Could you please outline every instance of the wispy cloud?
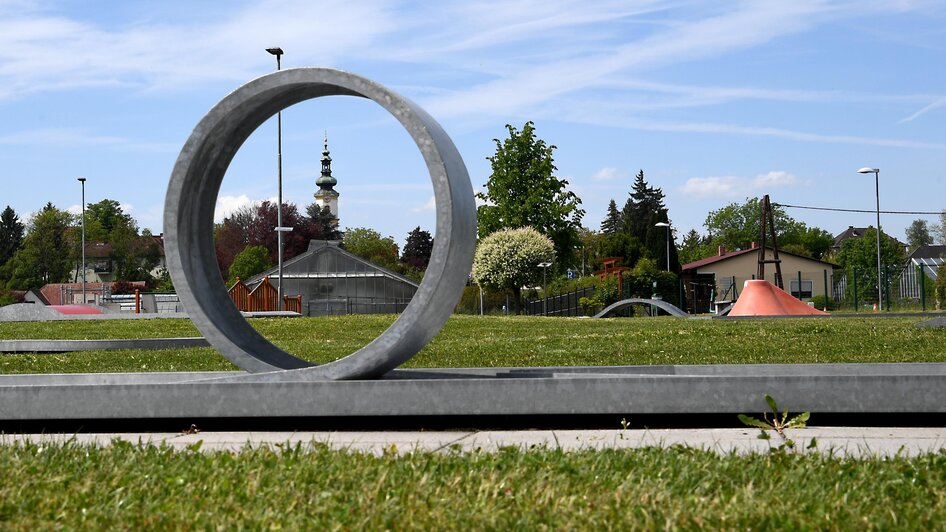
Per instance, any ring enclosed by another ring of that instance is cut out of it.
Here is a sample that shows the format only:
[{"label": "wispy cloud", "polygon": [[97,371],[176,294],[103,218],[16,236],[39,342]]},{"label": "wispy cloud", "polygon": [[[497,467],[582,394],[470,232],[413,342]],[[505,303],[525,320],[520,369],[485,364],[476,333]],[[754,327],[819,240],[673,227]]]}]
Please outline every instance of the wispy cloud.
[{"label": "wispy cloud", "polygon": [[899,123],[905,123],[910,122],[932,110],[945,106],[946,106],[946,96],[944,96],[917,111],[916,112],[900,121]]},{"label": "wispy cloud", "polygon": [[76,128],[40,128],[13,133],[0,136],[0,145],[17,145],[21,146],[42,145],[48,145],[71,147],[85,147],[92,146],[121,148],[119,149],[151,152],[173,152],[180,148],[166,143],[154,143],[135,140],[117,136],[97,135],[86,129]]},{"label": "wispy cloud", "polygon": [[594,181],[605,181],[622,179],[626,177],[627,173],[612,167],[606,167],[599,170],[590,177]]},{"label": "wispy cloud", "polygon": [[765,174],[761,174],[752,179],[733,176],[723,176],[697,177],[688,179],[680,191],[686,196],[694,199],[717,198],[730,198],[743,197],[758,191],[774,188],[795,186],[801,183],[796,176],[784,171],[772,171]]},{"label": "wispy cloud", "polygon": [[0,98],[9,98],[31,92],[89,87],[130,86],[145,90],[188,87],[211,81],[244,80],[270,68],[272,58],[262,51],[278,36],[279,44],[287,49],[286,64],[330,63],[342,53],[366,54],[379,35],[388,33],[396,27],[398,19],[387,1],[379,0],[352,3],[338,0],[314,3],[300,3],[283,0],[262,0],[257,2],[231,5],[227,10],[217,10],[214,21],[181,15],[175,24],[138,22],[112,27],[93,24],[20,5],[0,20]]},{"label": "wispy cloud", "polygon": [[424,204],[418,207],[413,208],[412,212],[418,213],[423,212],[434,211],[436,207],[435,196],[431,196],[428,201]]}]

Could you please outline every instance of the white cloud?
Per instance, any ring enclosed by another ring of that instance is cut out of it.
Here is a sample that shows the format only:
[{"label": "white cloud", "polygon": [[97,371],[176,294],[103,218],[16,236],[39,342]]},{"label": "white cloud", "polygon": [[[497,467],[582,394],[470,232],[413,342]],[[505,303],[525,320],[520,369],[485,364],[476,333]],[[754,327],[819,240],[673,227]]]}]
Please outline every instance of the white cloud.
[{"label": "white cloud", "polygon": [[687,196],[699,198],[720,197],[731,197],[739,195],[736,191],[739,179],[735,177],[703,177],[701,178],[692,178],[688,179],[682,189],[683,194]]},{"label": "white cloud", "polygon": [[257,203],[244,194],[237,196],[224,195],[218,197],[215,209],[214,219],[215,223],[220,223],[228,216],[237,210],[245,206]]},{"label": "white cloud", "polygon": [[798,183],[798,178],[790,173],[782,171],[772,171],[765,174],[761,174],[752,180],[751,187],[753,188],[780,187],[791,186]]},{"label": "white cloud", "polygon": [[423,206],[413,208],[412,212],[418,213],[421,212],[434,211],[436,207],[435,197],[431,196],[427,202]]},{"label": "white cloud", "polygon": [[599,170],[594,174],[590,178],[594,181],[605,181],[609,180],[622,179],[626,177],[626,173],[615,168],[610,167],[606,167]]},{"label": "white cloud", "polygon": [[95,24],[26,7],[12,9],[0,21],[0,99],[30,92],[90,87],[132,86],[147,89],[177,88],[212,81],[244,80],[272,69],[276,64],[263,48],[274,45],[274,37],[287,52],[283,60],[283,67],[308,63],[329,64],[341,54],[367,55],[379,35],[396,31],[400,19],[385,0],[354,2],[331,0],[314,3],[290,2],[286,0],[259,0],[212,13],[196,9],[180,10],[178,17],[159,24],[148,20],[150,13],[143,12],[140,19],[127,23]]},{"label": "white cloud", "polygon": [[796,176],[784,171],[771,171],[765,174],[759,174],[752,180],[735,176],[717,177],[698,177],[688,179],[681,189],[682,193],[688,197],[700,199],[705,198],[729,198],[744,197],[759,191],[764,191],[771,188],[797,186],[800,182]]}]

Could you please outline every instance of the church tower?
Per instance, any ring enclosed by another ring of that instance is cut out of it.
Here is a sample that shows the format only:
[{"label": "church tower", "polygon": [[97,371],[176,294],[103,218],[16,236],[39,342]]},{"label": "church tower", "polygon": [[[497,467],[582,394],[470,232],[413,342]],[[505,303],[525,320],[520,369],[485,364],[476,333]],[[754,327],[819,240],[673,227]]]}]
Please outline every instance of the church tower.
[{"label": "church tower", "polygon": [[316,204],[323,208],[327,206],[337,221],[339,219],[338,208],[338,203],[339,193],[333,189],[338,181],[332,176],[331,163],[332,160],[329,154],[327,132],[324,138],[324,149],[322,153],[321,166],[321,176],[315,180],[320,189],[314,194]]}]

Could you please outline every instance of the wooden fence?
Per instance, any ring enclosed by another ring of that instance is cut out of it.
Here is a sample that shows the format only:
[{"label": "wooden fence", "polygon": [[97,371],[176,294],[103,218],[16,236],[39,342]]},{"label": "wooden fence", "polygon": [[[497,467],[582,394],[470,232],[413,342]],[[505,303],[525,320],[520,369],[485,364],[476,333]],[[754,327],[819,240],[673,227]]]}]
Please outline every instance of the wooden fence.
[{"label": "wooden fence", "polygon": [[[227,291],[236,308],[243,312],[256,312],[275,311],[278,307],[278,291],[270,282],[267,276],[252,291],[238,277],[235,284]],[[302,295],[289,296],[283,295],[283,301],[282,310],[302,313]]]}]

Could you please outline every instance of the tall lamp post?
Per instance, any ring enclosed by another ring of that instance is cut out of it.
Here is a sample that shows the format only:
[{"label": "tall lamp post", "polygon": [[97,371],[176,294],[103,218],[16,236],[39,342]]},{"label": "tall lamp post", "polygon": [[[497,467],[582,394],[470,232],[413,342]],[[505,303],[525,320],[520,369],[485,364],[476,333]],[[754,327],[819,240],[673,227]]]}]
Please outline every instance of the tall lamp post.
[{"label": "tall lamp post", "polygon": [[82,262],[81,266],[82,270],[82,304],[85,305],[87,301],[86,296],[86,268],[85,235],[85,186],[86,178],[80,176],[78,179],[81,185],[82,210],[81,227],[81,252]]},{"label": "tall lamp post", "polygon": [[666,222],[659,222],[655,224],[655,227],[666,227],[666,271],[670,272],[670,258],[669,254],[670,250],[670,224]]},{"label": "tall lamp post", "polygon": [[[278,173],[277,222],[277,237],[278,257],[277,306],[282,304],[283,296],[282,290],[283,270],[283,252],[284,248],[283,233],[285,230],[282,219],[282,167],[281,144],[281,111],[277,113],[277,151]],[[285,52],[279,47],[266,48],[266,51],[276,57],[277,71],[281,70],[281,56]]]},{"label": "tall lamp post", "polygon": [[547,317],[547,301],[548,297],[547,288],[546,276],[547,268],[551,266],[552,262],[543,262],[537,265],[543,269],[543,315]]},{"label": "tall lamp post", "polygon": [[881,250],[881,234],[880,215],[879,192],[879,168],[865,167],[857,171],[862,174],[875,173],[875,179],[876,208],[877,224],[877,233],[876,237],[877,257],[877,276],[878,298],[878,309],[883,311],[883,300]]}]

